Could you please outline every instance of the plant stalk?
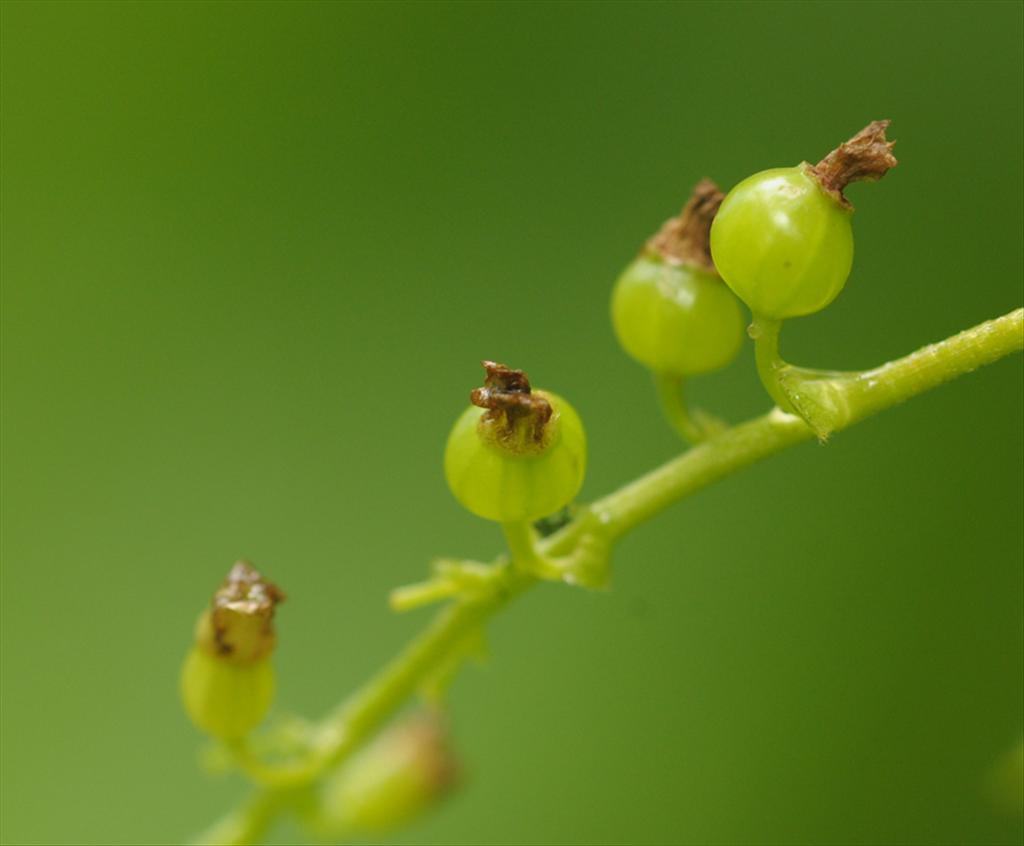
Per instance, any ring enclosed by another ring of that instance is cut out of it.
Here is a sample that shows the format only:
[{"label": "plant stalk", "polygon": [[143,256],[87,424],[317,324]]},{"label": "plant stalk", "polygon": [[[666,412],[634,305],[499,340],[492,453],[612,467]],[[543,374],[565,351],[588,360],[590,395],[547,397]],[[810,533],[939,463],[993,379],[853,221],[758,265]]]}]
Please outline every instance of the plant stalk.
[{"label": "plant stalk", "polygon": [[[539,580],[533,575],[500,559],[493,571],[493,589],[453,602],[437,613],[432,623],[380,672],[320,724],[315,733],[312,753],[304,760],[283,768],[248,767],[249,775],[266,786],[250,802],[231,813],[195,841],[204,844],[245,844],[255,842],[287,804],[290,791],[314,782],[353,751],[446,663],[463,639]],[[518,527],[508,533],[513,558],[527,554],[545,556],[569,553],[584,532],[583,519],[597,520],[606,536],[613,541],[683,498],[743,468],[799,442],[813,439],[816,433],[800,418],[779,408],[726,430],[591,505],[586,514],[537,544]],[[815,383],[828,393],[837,430],[1024,348],[1024,309],[1019,309],[876,368]],[[769,335],[761,346],[765,363],[777,361],[777,326],[774,339]]]}]

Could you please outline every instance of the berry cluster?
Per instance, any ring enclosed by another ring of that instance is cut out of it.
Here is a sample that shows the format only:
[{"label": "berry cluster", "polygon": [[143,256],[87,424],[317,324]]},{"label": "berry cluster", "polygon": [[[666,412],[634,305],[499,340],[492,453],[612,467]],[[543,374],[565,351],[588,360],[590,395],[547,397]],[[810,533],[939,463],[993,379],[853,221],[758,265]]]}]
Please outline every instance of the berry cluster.
[{"label": "berry cluster", "polygon": [[[453,785],[456,769],[441,716],[431,709],[398,721],[357,756],[342,759],[416,688],[429,701],[436,700],[460,663],[483,649],[482,621],[490,612],[537,580],[553,580],[595,588],[608,585],[610,546],[621,533],[665,505],[686,488],[686,471],[705,483],[713,478],[716,451],[736,465],[738,450],[749,448],[748,462],[795,441],[850,423],[850,398],[860,401],[859,416],[877,409],[879,398],[872,372],[847,374],[796,368],[779,358],[778,337],[783,320],[815,313],[832,302],[846,284],[853,261],[852,208],[842,192],[851,181],[880,179],[896,162],[884,134],[888,121],[874,122],[816,164],[768,170],[750,176],[724,195],[711,180],[700,181],[679,215],[667,221],[619,276],[611,297],[611,324],[624,351],[652,373],[668,421],[690,442],[707,441],[726,429],[725,424],[683,402],[684,381],[728,366],[744,345],[743,303],[751,310],[756,366],[766,388],[782,411],[733,430],[676,460],[682,481],[665,472],[653,473],[589,508],[575,508],[587,463],[586,435],[578,413],[563,397],[533,387],[525,372],[485,360],[485,378],[451,428],[444,452],[444,473],[454,497],[473,514],[502,525],[509,553],[490,565],[461,559],[437,560],[430,580],[396,589],[390,600],[396,611],[454,599],[445,616],[339,714],[343,730],[330,722],[320,731],[306,725],[276,734],[299,764],[267,766],[249,743],[249,735],[264,718],[273,698],[274,610],[285,595],[245,562],[237,563],[200,618],[181,675],[185,709],[198,727],[225,744],[237,763],[275,799],[317,782],[295,807],[309,830],[327,838],[387,831],[429,808]],[[984,326],[973,330],[995,341],[984,349],[965,336],[948,342],[961,358],[947,373],[932,366],[923,376],[913,355],[901,364],[907,396],[1019,347],[1023,311],[1003,318],[998,335]],[[735,433],[753,427],[769,438],[761,444]],[[538,530],[553,526],[558,535],[541,541]],[[618,527],[609,501],[619,501]]]},{"label": "berry cluster", "polygon": [[[812,167],[808,164],[756,173],[724,195],[711,180],[701,180],[679,215],[667,221],[620,276],[612,294],[610,317],[624,351],[655,374],[667,413],[683,435],[696,442],[715,433],[720,424],[704,414],[690,414],[681,398],[682,380],[725,367],[741,349],[745,329],[740,300],[753,312],[760,375],[783,409],[800,413],[807,407],[793,401],[792,385],[815,374],[782,363],[774,346],[782,319],[814,313],[829,304],[844,286],[853,260],[852,209],[842,192],[851,180],[880,178],[895,162],[885,137],[886,121],[874,122]],[[533,388],[525,373],[485,360],[485,385],[470,392],[471,403],[455,421],[444,452],[445,476],[455,498],[473,514],[501,524],[508,538],[512,565],[529,576],[599,587],[606,583],[608,543],[596,525],[580,518],[581,537],[571,558],[552,559],[539,552],[533,524],[571,505],[583,483],[586,465],[586,439],[581,419],[570,403],[556,394]],[[185,663],[181,684],[187,711],[199,728],[230,742],[244,737],[264,718],[275,688],[270,656],[274,640],[271,617],[283,593],[244,562],[235,566],[197,625],[196,642]],[[396,591],[392,603],[399,611],[434,601],[492,590],[500,583],[498,571],[473,561],[440,561],[433,580]]]}]

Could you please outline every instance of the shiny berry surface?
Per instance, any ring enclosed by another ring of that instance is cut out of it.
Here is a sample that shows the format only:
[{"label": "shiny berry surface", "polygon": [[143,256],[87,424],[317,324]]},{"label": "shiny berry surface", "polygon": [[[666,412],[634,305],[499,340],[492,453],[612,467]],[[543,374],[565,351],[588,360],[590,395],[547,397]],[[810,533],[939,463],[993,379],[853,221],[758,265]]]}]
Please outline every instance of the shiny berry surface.
[{"label": "shiny berry surface", "polygon": [[723,367],[735,357],[743,343],[745,320],[739,302],[723,281],[709,271],[685,264],[674,264],[642,255],[626,268],[614,287],[611,307],[612,321],[618,341],[630,356],[653,371],[678,376],[694,375]]},{"label": "shiny berry surface", "polygon": [[853,258],[853,240],[850,211],[819,187],[803,166],[760,172],[744,180],[728,194],[721,206],[711,228],[711,251],[717,270],[732,290],[755,314],[772,319],[781,319],[814,313],[828,305],[841,291],[850,272]]},{"label": "shiny berry surface", "polygon": [[586,438],[580,418],[567,401],[549,392],[535,391],[550,402],[553,412],[541,451],[507,449],[494,439],[483,435],[481,422],[486,409],[471,405],[459,417],[450,433],[445,450],[445,474],[451,491],[462,505],[475,514],[486,519],[502,522],[533,521],[555,512],[573,500],[582,485],[586,461]]}]

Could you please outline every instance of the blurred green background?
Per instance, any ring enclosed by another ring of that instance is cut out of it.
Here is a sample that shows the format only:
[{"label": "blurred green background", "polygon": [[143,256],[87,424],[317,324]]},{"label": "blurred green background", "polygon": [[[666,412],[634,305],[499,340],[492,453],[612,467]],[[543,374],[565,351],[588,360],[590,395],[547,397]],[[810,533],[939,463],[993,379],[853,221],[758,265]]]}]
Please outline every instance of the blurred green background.
[{"label": "blurred green background", "polygon": [[[588,425],[592,461],[584,497],[599,496],[680,449],[658,414],[647,375],[615,347],[606,307],[614,276],[704,174],[729,186],[753,171],[819,157],[874,117],[891,117],[902,165],[879,185],[854,187],[858,257],[848,288],[827,312],[786,326],[783,353],[802,365],[866,367],[1022,304],[1022,7],[1020,3],[481,4],[2,3],[3,330],[2,841],[9,843],[174,843],[208,823],[246,790],[236,777],[204,777],[196,762],[202,741],[177,704],[177,674],[195,615],[233,560],[246,555],[290,592],[280,615],[279,710],[319,716],[393,653],[428,617],[389,615],[384,600],[389,587],[421,577],[432,554],[488,557],[501,547],[497,529],[462,512],[444,488],[440,458],[445,435],[489,356],[526,368],[537,382],[571,397]],[[677,506],[621,544],[612,593],[539,589],[492,625],[493,662],[457,681],[451,707],[470,777],[465,789],[399,843],[1021,843],[1022,821],[991,808],[987,773],[1023,730],[1022,361],[1016,356],[839,435],[826,447],[803,445]],[[699,402],[734,420],[767,408],[748,350],[732,368],[693,386]]]}]

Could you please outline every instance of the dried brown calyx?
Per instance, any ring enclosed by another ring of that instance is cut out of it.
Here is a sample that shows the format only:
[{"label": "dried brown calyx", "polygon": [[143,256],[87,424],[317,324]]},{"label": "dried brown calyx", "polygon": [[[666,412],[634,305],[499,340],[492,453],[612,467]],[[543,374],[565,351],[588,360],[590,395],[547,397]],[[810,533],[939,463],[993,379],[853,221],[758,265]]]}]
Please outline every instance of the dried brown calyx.
[{"label": "dried brown calyx", "polygon": [[516,451],[532,448],[541,448],[546,445],[548,425],[553,413],[552,405],[543,395],[532,391],[527,375],[523,372],[492,361],[482,361],[486,374],[484,386],[473,390],[470,395],[471,403],[487,410],[481,418],[481,424],[490,436],[507,448]]},{"label": "dried brown calyx", "polygon": [[200,619],[197,634],[197,642],[216,656],[238,662],[255,661],[270,654],[276,644],[273,620],[276,605],[285,599],[285,594],[246,561],[239,561],[232,567],[223,583],[213,596],[210,607]]},{"label": "dried brown calyx", "polygon": [[715,271],[710,249],[710,231],[712,222],[725,196],[712,180],[706,178],[698,182],[680,214],[666,221],[658,232],[648,240],[645,246],[647,253],[671,264],[689,264],[711,271]]},{"label": "dried brown calyx", "polygon": [[813,167],[808,166],[808,171],[824,189],[846,208],[853,208],[842,192],[851,183],[857,181],[877,181],[899,163],[892,153],[893,141],[887,141],[885,134],[890,120],[874,121],[830,153]]},{"label": "dried brown calyx", "polygon": [[417,818],[445,797],[460,781],[460,767],[447,726],[440,715],[430,710],[407,716],[384,730],[369,744],[327,778],[321,793],[322,820],[327,824],[323,833],[359,831],[375,835],[378,843],[382,834],[395,831]]},{"label": "dried brown calyx", "polygon": [[394,744],[392,748],[398,759],[406,759],[406,763],[416,768],[424,786],[430,792],[430,798],[438,797],[456,785],[460,775],[459,761],[452,746],[451,736],[442,717],[432,712],[423,712],[414,715],[390,730],[384,742]]}]

